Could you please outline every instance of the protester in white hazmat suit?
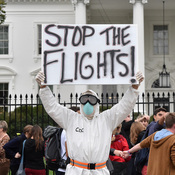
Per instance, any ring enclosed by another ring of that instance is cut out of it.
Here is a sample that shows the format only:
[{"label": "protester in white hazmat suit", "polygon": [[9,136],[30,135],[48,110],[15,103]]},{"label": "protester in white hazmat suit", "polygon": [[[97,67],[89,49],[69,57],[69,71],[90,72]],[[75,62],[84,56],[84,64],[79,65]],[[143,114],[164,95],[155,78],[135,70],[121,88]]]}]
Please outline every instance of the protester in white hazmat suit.
[{"label": "protester in white hazmat suit", "polygon": [[45,109],[51,118],[60,126],[66,130],[67,140],[68,154],[71,160],[71,163],[67,165],[66,171],[66,175],[109,175],[109,172],[106,166],[106,162],[109,156],[111,139],[112,132],[126,117],[131,111],[134,107],[137,98],[139,93],[137,89],[139,85],[143,80],[143,76],[141,72],[136,74],[136,78],[140,83],[137,85],[132,85],[127,91],[123,97],[118,104],[114,105],[111,109],[105,111],[99,114],[99,103],[100,101],[96,93],[91,90],[86,91],[86,92],[81,94],[80,99],[79,98],[81,104],[80,108],[81,114],[79,114],[59,104],[48,87],[44,85],[41,85],[45,78],[44,74],[40,72],[36,75],[36,80],[40,86],[40,97]]}]

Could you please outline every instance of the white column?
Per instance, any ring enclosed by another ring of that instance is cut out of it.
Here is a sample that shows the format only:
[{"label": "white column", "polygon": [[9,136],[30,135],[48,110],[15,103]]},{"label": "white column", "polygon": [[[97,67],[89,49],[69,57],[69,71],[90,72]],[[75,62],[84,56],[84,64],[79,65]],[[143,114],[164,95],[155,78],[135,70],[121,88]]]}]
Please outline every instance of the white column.
[{"label": "white column", "polygon": [[[130,0],[130,4],[131,2],[133,5],[133,24],[137,24],[138,26],[138,68],[141,72],[142,70],[143,75],[145,75],[145,56],[144,39],[144,4],[147,3],[147,0]],[[140,87],[139,88],[139,89],[141,93],[145,93],[145,82],[146,81],[142,82]]]},{"label": "white column", "polygon": [[75,13],[75,24],[86,24],[86,5],[89,4],[90,0],[72,0],[72,4],[74,5]]},{"label": "white column", "polygon": [[[138,68],[143,74],[145,77],[145,57],[144,40],[144,4],[147,3],[147,0],[130,0],[130,4],[131,2],[133,5],[133,24],[137,24],[138,26]],[[146,94],[145,93],[145,81],[143,81],[140,86],[139,88],[140,94],[139,98],[139,102],[142,102],[142,93]],[[143,106],[141,104],[139,107],[139,112],[144,113],[146,113],[146,108],[144,112],[143,110]],[[135,108],[136,112],[138,109],[136,109],[137,107],[136,105]]]}]

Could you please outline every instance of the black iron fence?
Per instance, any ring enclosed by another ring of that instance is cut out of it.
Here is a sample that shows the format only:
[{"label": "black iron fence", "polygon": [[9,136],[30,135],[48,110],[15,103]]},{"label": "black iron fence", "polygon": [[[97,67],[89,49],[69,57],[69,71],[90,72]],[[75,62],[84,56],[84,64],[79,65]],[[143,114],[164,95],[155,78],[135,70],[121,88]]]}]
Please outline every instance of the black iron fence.
[{"label": "black iron fence", "polygon": [[[23,95],[17,96],[16,94],[13,98],[11,95],[8,98],[0,97],[0,120],[7,120],[9,127],[9,134],[12,138],[17,132],[22,132],[23,127],[28,124],[36,124],[40,125],[44,129],[48,125],[56,125],[56,123],[49,117],[45,111],[38,95],[37,94],[35,98],[33,95],[27,96],[29,95],[21,96]],[[135,117],[141,113],[143,114],[146,113],[151,116],[156,107],[165,107],[168,111],[173,112],[175,111],[175,93],[166,93],[168,94],[162,93],[148,93],[146,94],[141,94],[138,98],[135,106],[132,112],[133,116]],[[100,111],[103,111],[111,107],[119,102],[123,95],[115,94],[101,94],[100,97],[101,101],[100,106]],[[80,106],[78,98],[79,98],[77,94],[70,94],[70,98],[69,102],[62,102],[60,93],[59,95],[55,96],[60,104],[65,106],[69,108],[73,106]]]},{"label": "black iron fence", "polygon": [[[17,96],[16,94],[13,98],[11,95],[8,98],[4,97],[0,97],[0,120],[6,120],[8,124],[9,128],[8,133],[11,138],[17,134],[15,133],[21,133],[25,125],[30,124],[35,125],[33,124],[37,124],[44,129],[48,125],[57,125],[48,115],[45,111],[43,106],[38,95],[37,94],[35,98],[33,95],[27,96],[29,95],[21,96],[23,95]],[[168,111],[173,112],[175,111],[175,93],[166,93],[168,94],[162,93],[148,93],[146,94],[141,94],[138,98],[135,106],[132,112],[133,119],[140,114],[146,114],[152,116],[154,109],[160,107],[165,107]],[[100,99],[101,99],[100,108],[100,112],[110,108],[114,105],[118,103],[124,94],[119,95],[119,93],[115,94],[101,94]],[[78,99],[78,95],[73,96],[73,94],[70,94],[70,102],[62,102],[60,93],[59,95],[55,96],[60,104],[65,106],[69,108],[73,106],[79,106],[80,104]],[[47,174],[54,174],[54,172],[49,172],[47,169]]]}]

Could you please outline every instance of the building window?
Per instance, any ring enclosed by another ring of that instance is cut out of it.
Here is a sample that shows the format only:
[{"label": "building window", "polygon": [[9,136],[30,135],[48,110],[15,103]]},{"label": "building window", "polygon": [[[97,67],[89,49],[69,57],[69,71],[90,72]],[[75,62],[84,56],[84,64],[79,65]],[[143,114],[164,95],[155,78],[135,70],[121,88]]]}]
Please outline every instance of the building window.
[{"label": "building window", "polygon": [[2,25],[0,25],[0,54],[8,54],[8,43],[9,45],[8,31],[8,29],[9,31],[8,26]]},{"label": "building window", "polygon": [[42,36],[41,25],[38,25],[38,54],[41,54],[42,46],[42,39],[41,41]]},{"label": "building window", "polygon": [[6,106],[4,110],[4,105],[7,104],[8,104],[8,83],[0,83],[0,113],[4,111],[7,111],[7,107]]},{"label": "building window", "polygon": [[153,36],[154,50],[153,48],[154,52],[154,55],[164,55],[164,52],[166,56],[167,55],[169,54],[169,42],[168,29],[168,25],[154,25],[153,28],[154,28],[153,31],[154,29],[153,34],[154,32]]}]

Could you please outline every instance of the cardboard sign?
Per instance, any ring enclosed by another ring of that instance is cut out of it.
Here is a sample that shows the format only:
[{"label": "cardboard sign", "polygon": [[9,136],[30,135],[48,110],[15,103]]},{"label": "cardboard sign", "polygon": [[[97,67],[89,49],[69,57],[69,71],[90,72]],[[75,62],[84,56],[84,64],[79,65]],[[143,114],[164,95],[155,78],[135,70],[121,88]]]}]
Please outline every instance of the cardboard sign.
[{"label": "cardboard sign", "polygon": [[127,84],[136,83],[135,76],[137,69],[138,46],[137,27],[136,25],[70,25],[50,24],[42,25],[42,69],[46,77],[45,84]]}]

